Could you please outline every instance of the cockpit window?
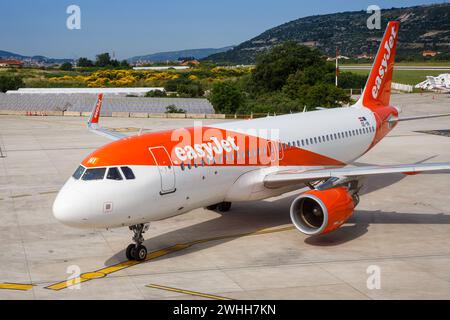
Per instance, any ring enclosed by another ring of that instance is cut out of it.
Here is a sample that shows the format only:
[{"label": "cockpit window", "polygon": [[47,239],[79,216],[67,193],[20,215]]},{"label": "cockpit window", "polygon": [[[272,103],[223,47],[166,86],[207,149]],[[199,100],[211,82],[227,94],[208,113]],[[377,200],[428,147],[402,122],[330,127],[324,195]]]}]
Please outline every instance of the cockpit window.
[{"label": "cockpit window", "polygon": [[96,168],[94,169],[87,169],[84,174],[82,178],[82,180],[86,181],[93,180],[101,180],[104,178],[106,170],[106,168]]},{"label": "cockpit window", "polygon": [[130,169],[132,168],[126,167],[121,167],[121,169],[126,179],[129,180],[135,179],[135,176],[132,170]]},{"label": "cockpit window", "polygon": [[115,168],[109,168],[107,176],[107,179],[112,180],[123,180],[123,179],[119,171],[119,169],[114,167]]},{"label": "cockpit window", "polygon": [[82,175],[83,175],[85,168],[83,166],[79,166],[75,172],[74,171],[73,177],[74,179],[79,180]]}]

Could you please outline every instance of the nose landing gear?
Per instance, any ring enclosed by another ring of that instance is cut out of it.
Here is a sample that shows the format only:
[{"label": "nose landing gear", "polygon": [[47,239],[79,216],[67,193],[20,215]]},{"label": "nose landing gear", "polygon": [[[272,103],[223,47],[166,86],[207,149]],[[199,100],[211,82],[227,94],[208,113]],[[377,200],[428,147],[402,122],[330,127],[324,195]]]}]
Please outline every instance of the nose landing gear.
[{"label": "nose landing gear", "polygon": [[126,256],[128,260],[132,260],[141,261],[145,260],[147,255],[147,251],[146,247],[142,244],[144,241],[143,235],[149,228],[149,224],[143,225],[145,224],[137,224],[139,225],[130,226],[129,228],[134,234],[132,238],[134,244],[129,245],[126,250]]}]

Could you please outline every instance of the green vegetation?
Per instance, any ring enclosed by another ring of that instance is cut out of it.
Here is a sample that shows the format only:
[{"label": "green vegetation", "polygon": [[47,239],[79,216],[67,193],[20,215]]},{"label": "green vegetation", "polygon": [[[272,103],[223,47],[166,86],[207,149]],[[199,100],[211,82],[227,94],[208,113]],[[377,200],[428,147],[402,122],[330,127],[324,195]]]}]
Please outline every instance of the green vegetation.
[{"label": "green vegetation", "polygon": [[66,71],[70,71],[73,70],[73,67],[71,63],[70,62],[66,62],[62,64],[60,68],[60,70]]},{"label": "green vegetation", "polygon": [[[401,83],[404,84],[415,85],[425,80],[426,80],[426,76],[437,76],[443,73],[447,73],[444,71],[438,71],[432,70],[434,71],[414,70],[395,70],[393,76],[393,82]],[[347,72],[367,77],[370,71],[370,70],[350,70]],[[361,88],[365,85],[358,87],[352,87],[355,88]]]},{"label": "green vegetation", "polygon": [[19,76],[0,75],[0,92],[5,92],[9,90],[16,90],[24,85],[22,78]]},{"label": "green vegetation", "polygon": [[77,60],[77,67],[81,68],[93,70],[105,69],[118,69],[116,68],[125,69],[129,69],[130,67],[129,63],[125,60],[120,62],[117,60],[111,58],[109,53],[102,53],[96,56],[96,61],[94,62],[88,59],[89,58],[82,57]]},{"label": "green vegetation", "polygon": [[164,113],[177,113],[181,114],[186,113],[186,110],[185,110],[174,105],[170,105],[166,107],[166,112]]},{"label": "green vegetation", "polygon": [[165,91],[157,90],[153,90],[155,91],[150,91],[146,93],[145,97],[167,97],[167,95]]},{"label": "green vegetation", "polygon": [[[301,111],[305,108],[309,110],[318,107],[337,107],[350,102],[350,96],[340,87],[335,87],[335,69],[333,64],[326,62],[318,50],[309,48],[293,42],[287,42],[259,56],[255,68],[250,75],[242,77],[238,80],[232,80],[214,84],[209,99],[218,113],[238,113],[242,114],[257,113],[285,113]],[[365,83],[366,77],[345,73],[344,78],[345,84],[350,86],[361,83]]]},{"label": "green vegetation", "polygon": [[165,86],[165,90],[169,92],[177,92],[180,97],[195,98],[204,96],[204,91],[203,87],[201,83],[190,78],[185,76],[180,77],[175,79],[168,80]]},{"label": "green vegetation", "polygon": [[236,81],[227,81],[214,84],[210,95],[209,100],[214,107],[218,111],[225,114],[234,114],[246,107],[246,98],[245,94],[239,85]]},{"label": "green vegetation", "polygon": [[[145,97],[186,97],[190,98],[207,97],[217,112],[228,114],[257,114],[298,112],[306,109],[311,110],[317,107],[337,107],[351,102],[348,89],[364,88],[369,70],[340,71],[338,87],[335,86],[335,67],[333,63],[328,62],[319,50],[298,44],[292,41],[288,41],[261,54],[254,67],[235,67],[219,66],[209,61],[205,61],[186,70],[132,70],[126,62],[119,62],[113,59],[107,54],[99,54],[95,62],[85,58],[79,58],[77,69],[66,63],[60,67],[40,68],[0,69],[0,90],[5,91],[25,87],[164,87],[166,91],[152,91],[147,93]],[[415,70],[411,71],[397,70],[394,74],[394,82],[416,85],[428,75],[440,75],[443,71],[429,71]],[[173,105],[167,112],[183,112]],[[402,62],[406,65],[412,62]],[[432,62],[442,64],[446,62]]]}]

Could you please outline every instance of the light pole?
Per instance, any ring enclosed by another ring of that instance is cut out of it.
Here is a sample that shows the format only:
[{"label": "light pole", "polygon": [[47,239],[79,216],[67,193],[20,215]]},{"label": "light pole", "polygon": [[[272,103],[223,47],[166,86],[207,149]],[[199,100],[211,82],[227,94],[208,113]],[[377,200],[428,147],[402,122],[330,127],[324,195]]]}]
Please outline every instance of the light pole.
[{"label": "light pole", "polygon": [[336,72],[335,79],[335,84],[337,88],[338,85],[339,68],[338,62],[339,58],[339,51],[337,47],[336,48],[336,58],[335,56],[336,67],[335,74]]}]

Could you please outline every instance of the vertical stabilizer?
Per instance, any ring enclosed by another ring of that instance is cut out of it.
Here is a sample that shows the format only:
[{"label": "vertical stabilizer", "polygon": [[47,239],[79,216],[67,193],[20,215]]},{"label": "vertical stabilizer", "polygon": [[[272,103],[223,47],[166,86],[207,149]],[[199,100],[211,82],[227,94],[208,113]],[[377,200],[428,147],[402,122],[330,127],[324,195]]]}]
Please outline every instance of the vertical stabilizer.
[{"label": "vertical stabilizer", "polygon": [[391,91],[391,87],[397,43],[399,27],[399,22],[395,21],[388,22],[388,24],[383,38],[365,87],[365,88],[358,104],[373,110],[380,107],[389,106]]}]

